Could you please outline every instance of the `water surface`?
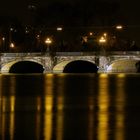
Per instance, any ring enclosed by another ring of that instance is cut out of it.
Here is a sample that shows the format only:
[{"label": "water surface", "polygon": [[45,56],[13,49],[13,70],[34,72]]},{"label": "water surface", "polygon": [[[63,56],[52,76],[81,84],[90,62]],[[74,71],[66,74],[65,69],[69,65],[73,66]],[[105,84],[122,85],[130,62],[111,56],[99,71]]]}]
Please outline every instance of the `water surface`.
[{"label": "water surface", "polygon": [[140,74],[125,74],[122,73],[118,74],[23,74],[10,74],[0,75],[0,140],[133,140],[138,139],[140,134],[139,132],[140,128]]}]

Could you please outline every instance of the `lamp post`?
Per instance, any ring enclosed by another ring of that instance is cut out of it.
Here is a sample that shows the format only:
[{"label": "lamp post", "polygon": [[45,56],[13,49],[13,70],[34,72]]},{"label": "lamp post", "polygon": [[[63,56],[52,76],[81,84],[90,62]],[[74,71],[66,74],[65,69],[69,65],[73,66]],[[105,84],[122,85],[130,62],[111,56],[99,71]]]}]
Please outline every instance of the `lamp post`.
[{"label": "lamp post", "polygon": [[15,47],[15,44],[11,42],[10,44],[10,48],[11,52]]},{"label": "lamp post", "polygon": [[10,26],[9,33],[9,47],[8,45],[9,49],[10,52],[11,48],[14,48],[14,43],[12,41],[12,34],[14,29]]},{"label": "lamp post", "polygon": [[64,29],[61,27],[57,27],[57,31],[62,31]]},{"label": "lamp post", "polygon": [[4,53],[5,49],[5,37],[2,37],[2,44],[1,49]]},{"label": "lamp post", "polygon": [[46,38],[45,42],[47,45],[47,52],[51,51],[50,50],[50,45],[52,42],[53,41],[49,38]]},{"label": "lamp post", "polygon": [[123,26],[121,25],[117,25],[116,28],[118,30],[122,30],[123,28]]},{"label": "lamp post", "polygon": [[105,36],[101,36],[99,39],[99,44],[101,48],[101,50],[100,48],[101,54],[105,54],[105,48],[104,48],[107,42],[106,35]]},{"label": "lamp post", "polygon": [[99,43],[103,45],[104,44],[106,43],[106,39],[102,36],[99,40]]}]

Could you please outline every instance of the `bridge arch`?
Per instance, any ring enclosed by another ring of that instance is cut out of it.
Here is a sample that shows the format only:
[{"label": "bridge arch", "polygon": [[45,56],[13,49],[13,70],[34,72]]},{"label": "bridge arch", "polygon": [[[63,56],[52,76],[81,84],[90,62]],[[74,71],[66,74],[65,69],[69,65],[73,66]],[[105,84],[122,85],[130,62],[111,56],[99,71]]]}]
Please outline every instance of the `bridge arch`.
[{"label": "bridge arch", "polygon": [[116,73],[120,72],[119,73],[121,72],[128,73],[133,73],[137,72],[137,70],[136,63],[140,61],[139,59],[120,59],[112,61],[108,66],[107,65],[106,72],[111,72]]},{"label": "bridge arch", "polygon": [[[90,64],[90,68],[88,69],[91,69],[91,65],[93,68],[95,66],[97,69],[98,67],[93,61],[85,60],[77,59],[75,60],[65,60],[61,62],[54,66],[53,71],[55,73],[65,72],[64,71],[64,70],[68,64],[74,63],[77,62],[75,63],[80,62],[84,63],[84,66],[80,65],[80,66],[79,69],[80,67],[79,71],[80,73],[81,68],[84,67],[89,67]],[[79,67],[79,63],[78,64]]]},{"label": "bridge arch", "polygon": [[44,69],[43,65],[37,62],[28,60],[14,60],[16,61],[12,61],[7,63],[2,66],[1,71],[3,73],[43,73]]},{"label": "bridge arch", "polygon": [[63,70],[63,73],[97,73],[98,69],[98,66],[94,63],[89,61],[83,60],[74,60],[76,61],[72,61],[66,64]]},{"label": "bridge arch", "polygon": [[53,67],[53,71],[54,73],[58,73],[63,72],[64,67],[69,63],[74,60],[65,60],[59,63]]}]

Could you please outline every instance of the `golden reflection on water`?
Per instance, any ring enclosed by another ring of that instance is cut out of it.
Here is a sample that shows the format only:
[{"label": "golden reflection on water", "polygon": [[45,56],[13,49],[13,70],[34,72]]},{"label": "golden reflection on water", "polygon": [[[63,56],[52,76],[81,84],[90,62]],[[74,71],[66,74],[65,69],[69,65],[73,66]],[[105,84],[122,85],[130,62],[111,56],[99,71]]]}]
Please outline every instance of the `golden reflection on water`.
[{"label": "golden reflection on water", "polygon": [[37,106],[37,112],[40,112],[41,110],[41,101],[42,103],[41,98],[40,96],[37,96],[36,100]]},{"label": "golden reflection on water", "polygon": [[56,140],[62,140],[63,138],[63,130],[64,132],[63,127],[63,118],[64,118],[63,114],[63,110],[59,109],[58,111],[57,109],[57,116],[56,114],[57,120],[57,125],[56,123],[57,127],[56,125],[56,132],[57,130],[56,135]]},{"label": "golden reflection on water", "polygon": [[[54,126],[53,121],[54,114],[53,109],[56,109],[56,113],[55,117],[56,121],[56,139],[58,140],[62,140],[63,132],[63,114],[64,98],[64,86],[62,86],[64,81],[60,78],[59,78],[55,77],[56,78],[57,78],[56,83],[56,85],[54,85],[54,81],[54,75],[48,75],[50,76],[46,76],[45,83],[45,100],[44,104],[45,108],[44,119],[44,132],[45,140],[51,140],[52,138],[52,130]],[[53,92],[53,87],[56,86],[57,90],[56,90],[58,93],[57,92],[55,96]],[[63,76],[62,74],[61,77]]]},{"label": "golden reflection on water", "polygon": [[10,76],[9,79],[9,88],[10,94],[15,96],[16,90],[16,81],[15,76]]},{"label": "golden reflection on water", "polygon": [[115,102],[116,106],[116,113],[115,118],[116,116],[115,132],[115,140],[123,140],[125,139],[124,135],[125,125],[124,123],[125,119],[125,99],[126,101],[125,93],[124,88],[125,90],[125,74],[118,74],[118,77],[120,78],[116,78],[116,87],[117,85],[116,92]]},{"label": "golden reflection on water", "polygon": [[14,136],[15,126],[15,114],[16,113],[12,112],[10,114],[10,121],[9,125],[10,124],[9,130],[10,132],[9,131],[10,135],[10,140],[14,140]]},{"label": "golden reflection on water", "polygon": [[1,119],[0,123],[1,125],[0,127],[2,131],[1,134],[2,132],[2,140],[5,140],[5,133],[8,127],[10,139],[11,140],[15,139],[14,138],[15,121],[15,96],[5,97],[4,95],[1,99],[0,97],[0,102],[2,103],[0,103],[2,107],[0,113],[0,121]]},{"label": "golden reflection on water", "polygon": [[99,109],[98,114],[98,120],[97,137],[98,140],[108,140],[108,132],[109,128],[108,127],[109,117],[109,113],[108,109],[109,105],[109,100],[108,87],[109,85],[108,80],[109,82],[108,77],[108,75],[106,74],[101,74],[99,77],[99,85],[98,89],[99,89],[98,95],[99,93],[98,98],[98,105]]},{"label": "golden reflection on water", "polygon": [[0,123],[1,125],[0,127],[2,131],[1,134],[2,132],[1,139],[4,140],[5,140],[5,133],[8,127],[9,132],[10,140],[14,140],[14,136],[15,122],[15,99],[16,101],[15,94],[15,90],[16,92],[15,88],[16,84],[15,79],[14,77],[10,77],[9,79],[10,87],[6,89],[9,90],[10,96],[7,96],[3,95],[3,83],[4,79],[3,81],[4,76],[1,75],[0,78],[0,121],[1,119]]},{"label": "golden reflection on water", "polygon": [[53,120],[52,122],[53,118],[53,109],[52,111],[53,107],[53,78],[54,80],[53,75],[46,75],[45,80],[45,86],[44,84],[45,90],[45,98],[44,105],[45,109],[44,116],[44,129],[43,127],[44,131],[43,129],[44,133],[44,140],[51,140],[52,138],[52,134]]},{"label": "golden reflection on water", "polygon": [[88,136],[88,140],[94,140],[94,138],[96,134],[96,129],[95,124],[96,126],[95,122],[97,118],[96,117],[95,111],[93,110],[95,110],[96,102],[96,95],[92,94],[95,93],[95,90],[97,86],[96,75],[92,75],[90,79],[89,78],[88,83],[90,86],[91,84],[93,88],[90,88],[89,91],[91,93],[88,98],[88,109],[89,107],[88,116],[88,132],[87,130]]},{"label": "golden reflection on water", "polygon": [[90,97],[88,103],[89,101],[89,106],[88,119],[88,140],[93,140],[95,128],[94,130],[94,118],[95,120],[93,113],[94,115],[94,107],[93,109],[94,105],[93,99],[94,101],[93,96]]},{"label": "golden reflection on water", "polygon": [[57,95],[58,93],[56,105],[57,107],[57,112],[56,117],[57,117],[56,132],[57,130],[56,135],[56,140],[62,140],[63,138],[63,130],[64,132],[63,127],[64,115],[63,111],[64,107],[64,98],[65,96],[64,93],[65,95],[64,91],[65,79],[64,81],[65,76],[64,75],[60,75],[61,77],[60,79],[58,76],[57,85],[57,91],[58,91]]},{"label": "golden reflection on water", "polygon": [[99,85],[98,90],[99,88],[98,103],[99,110],[98,113],[98,126],[97,130],[98,132],[97,139],[100,140],[107,140],[110,138],[109,135],[110,127],[109,123],[111,118],[110,119],[110,115],[109,106],[112,106],[110,100],[114,100],[115,109],[113,113],[114,113],[112,117],[113,117],[115,122],[113,123],[115,124],[114,129],[115,130],[114,133],[113,138],[116,140],[124,140],[125,138],[124,134],[125,130],[125,107],[125,100],[126,102],[125,93],[125,74],[117,74],[114,82],[115,86],[114,92],[114,96],[110,94],[109,88],[110,90],[109,85],[112,83],[109,83],[109,75],[105,74],[101,74],[99,77]]},{"label": "golden reflection on water", "polygon": [[5,140],[5,136],[6,128],[6,114],[4,113],[3,112],[0,116],[1,116],[0,121],[1,119],[0,125],[1,123],[0,129],[1,127],[1,139],[4,140]]},{"label": "golden reflection on water", "polygon": [[[113,80],[115,88],[112,95],[109,89],[113,87],[108,87],[111,85],[110,80],[110,75],[104,74],[100,74],[97,78],[93,77],[88,81],[89,87],[91,86],[93,88],[86,90],[88,91],[87,95],[88,97],[84,99],[88,102],[88,107],[87,120],[86,127],[82,124],[80,125],[87,128],[87,140],[93,140],[95,137],[98,140],[109,140],[110,138],[109,132],[111,128],[109,123],[111,118],[110,117],[110,113],[109,106],[115,106],[115,109],[113,111],[114,114],[111,116],[113,121],[114,126],[112,131],[113,139],[118,140],[124,140],[125,138],[124,133],[125,135],[125,103],[126,99],[125,94],[125,74],[117,74]],[[67,114],[64,110],[66,100],[65,97],[70,98],[66,94],[67,89],[65,89],[65,85],[67,81],[65,79],[66,75],[62,74],[58,75],[48,74],[43,77],[44,79],[43,88],[44,86],[44,91],[43,96],[39,95],[35,97],[35,101],[33,100],[33,105],[36,109],[35,116],[35,129],[34,127],[36,138],[38,140],[40,140],[40,137],[43,135],[44,140],[51,140],[55,137],[54,139],[59,140],[63,140],[64,132],[64,128],[65,124],[63,123],[67,120],[64,120]],[[0,76],[0,125],[1,135],[0,140],[6,140],[5,136],[7,129],[10,137],[9,140],[14,140],[15,130],[15,118],[16,108],[18,97],[17,99],[15,95],[16,89],[16,81],[12,75],[9,79],[9,84],[12,86],[5,90],[10,93],[8,97],[2,94],[4,89],[2,81],[4,77]],[[113,97],[113,104],[111,101]],[[72,130],[67,130],[70,131]]]},{"label": "golden reflection on water", "polygon": [[39,95],[36,100],[37,104],[37,108],[36,117],[36,134],[35,132],[36,136],[36,139],[39,140],[40,140],[40,136],[41,124],[41,98]]}]

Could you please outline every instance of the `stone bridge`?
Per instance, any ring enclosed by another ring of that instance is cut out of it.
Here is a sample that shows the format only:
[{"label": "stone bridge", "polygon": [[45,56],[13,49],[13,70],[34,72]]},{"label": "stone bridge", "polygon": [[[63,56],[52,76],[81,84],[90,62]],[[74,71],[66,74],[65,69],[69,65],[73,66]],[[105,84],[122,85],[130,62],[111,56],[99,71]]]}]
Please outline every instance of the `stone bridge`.
[{"label": "stone bridge", "polygon": [[89,61],[95,64],[99,67],[99,71],[102,72],[106,72],[109,67],[110,66],[116,62],[120,60],[122,61],[122,60],[126,62],[127,60],[132,61],[134,60],[139,61],[140,59],[140,52],[132,52],[128,51],[130,52],[108,52],[101,54],[103,53],[91,52],[65,52],[47,53],[1,53],[0,58],[1,73],[2,72],[6,71],[15,63],[21,61],[33,61],[42,65],[44,66],[45,72],[62,72],[63,69],[69,62],[77,60],[84,60]]}]

